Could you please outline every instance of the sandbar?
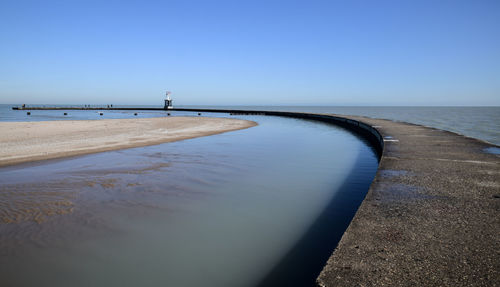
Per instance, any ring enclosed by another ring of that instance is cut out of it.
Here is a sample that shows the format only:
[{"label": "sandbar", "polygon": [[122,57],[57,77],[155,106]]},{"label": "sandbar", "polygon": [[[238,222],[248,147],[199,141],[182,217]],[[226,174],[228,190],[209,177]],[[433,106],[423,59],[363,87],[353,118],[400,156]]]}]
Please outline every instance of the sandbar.
[{"label": "sandbar", "polygon": [[136,147],[145,146],[217,134],[251,127],[257,125],[255,122],[237,119],[200,117],[160,117],[158,118],[122,119],[51,121],[29,122],[0,122],[0,166],[10,165],[40,160],[51,159]]}]

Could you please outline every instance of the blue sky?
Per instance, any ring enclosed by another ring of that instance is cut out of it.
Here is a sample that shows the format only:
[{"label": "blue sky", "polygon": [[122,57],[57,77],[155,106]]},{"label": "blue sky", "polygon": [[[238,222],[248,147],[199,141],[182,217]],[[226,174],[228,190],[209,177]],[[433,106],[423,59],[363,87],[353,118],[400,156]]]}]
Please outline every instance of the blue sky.
[{"label": "blue sky", "polygon": [[279,105],[500,105],[500,1],[445,1],[230,1],[4,1],[0,1],[0,103],[123,104],[162,104],[165,90],[172,90],[175,104]]}]

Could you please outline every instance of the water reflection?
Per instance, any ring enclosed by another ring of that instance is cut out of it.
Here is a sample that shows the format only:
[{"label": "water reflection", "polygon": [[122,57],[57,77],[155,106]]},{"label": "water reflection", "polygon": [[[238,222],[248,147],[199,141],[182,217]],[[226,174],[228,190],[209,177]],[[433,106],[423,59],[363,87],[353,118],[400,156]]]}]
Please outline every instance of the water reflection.
[{"label": "water reflection", "polygon": [[[299,244],[310,234],[310,229],[318,224],[340,236],[373,177],[377,164],[374,152],[357,137],[341,129],[325,124],[276,117],[240,116],[258,122],[259,127],[213,136],[147,147],[130,149],[0,169],[0,206],[3,216],[15,218],[20,214],[19,220],[0,224],[0,278],[5,285],[24,286],[42,285],[53,286],[163,285],[168,286],[254,286],[265,281],[278,282],[272,271],[287,265],[285,258],[295,250],[306,250]],[[40,222],[24,211],[35,208],[47,211]],[[335,228],[330,228],[332,216],[341,220]],[[72,209],[62,214],[56,211],[65,208]]]}]

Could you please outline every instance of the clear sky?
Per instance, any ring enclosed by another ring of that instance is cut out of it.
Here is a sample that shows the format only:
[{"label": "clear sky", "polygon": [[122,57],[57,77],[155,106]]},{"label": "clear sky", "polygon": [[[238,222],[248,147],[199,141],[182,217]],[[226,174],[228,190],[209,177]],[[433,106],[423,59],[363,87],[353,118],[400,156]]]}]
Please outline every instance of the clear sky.
[{"label": "clear sky", "polygon": [[500,0],[474,0],[316,1],[49,1],[1,0],[0,5],[0,103],[59,104],[161,104],[166,90],[172,90],[175,104],[279,105],[500,105]]}]

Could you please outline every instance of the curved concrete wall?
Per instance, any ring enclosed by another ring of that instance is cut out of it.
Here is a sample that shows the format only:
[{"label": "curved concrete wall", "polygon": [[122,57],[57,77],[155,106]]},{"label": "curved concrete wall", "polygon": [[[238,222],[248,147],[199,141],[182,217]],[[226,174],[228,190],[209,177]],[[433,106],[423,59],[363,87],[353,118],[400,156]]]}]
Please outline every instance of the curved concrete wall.
[{"label": "curved concrete wall", "polygon": [[384,147],[384,141],[382,136],[378,130],[372,126],[360,121],[332,115],[324,114],[305,113],[297,112],[269,111],[254,110],[206,109],[185,109],[177,108],[171,110],[176,111],[207,112],[220,113],[224,113],[246,115],[258,115],[277,116],[313,120],[330,123],[335,125],[340,126],[352,131],[368,140],[376,151],[379,159],[381,158]]},{"label": "curved concrete wall", "polygon": [[[278,116],[314,120],[331,123],[351,130],[367,139],[374,147],[380,160],[384,146],[384,142],[380,133],[373,127],[365,123],[355,120],[342,117],[325,114],[304,113],[296,112],[272,111],[250,110],[224,109],[199,109],[177,108],[168,109],[168,111],[179,111],[202,112],[241,114],[245,115],[250,114],[261,115]],[[154,110],[159,111],[163,110],[167,111],[163,108],[140,108],[128,107],[124,108],[114,107],[12,107],[13,110]]]},{"label": "curved concrete wall", "polygon": [[[500,157],[486,152],[487,148],[499,148],[494,145],[453,133],[421,126],[384,120],[351,116],[347,117],[324,114],[298,113],[293,112],[210,109],[171,109],[180,111],[270,115],[321,121],[344,127],[366,138],[377,152],[380,160],[379,169],[366,196],[337,247],[317,280],[319,286],[490,286],[500,281],[498,253],[500,228],[498,213],[500,206],[499,195],[500,180],[498,176],[500,168]],[[382,134],[394,139],[385,143]],[[163,110],[142,108],[136,110]],[[54,108],[39,108],[49,110]]]}]

